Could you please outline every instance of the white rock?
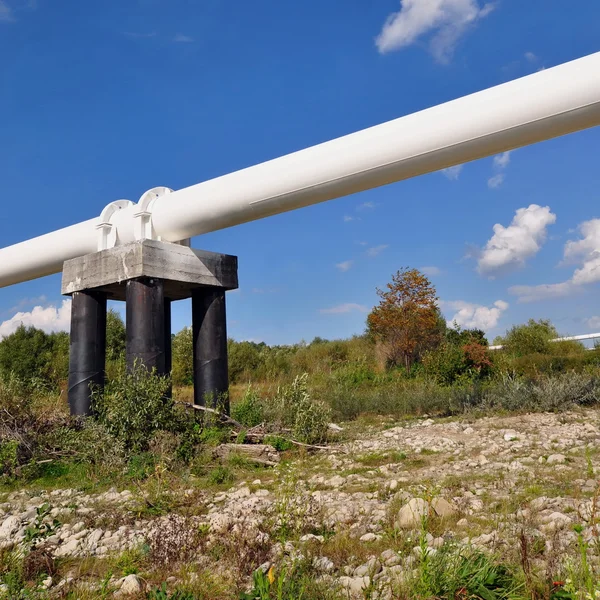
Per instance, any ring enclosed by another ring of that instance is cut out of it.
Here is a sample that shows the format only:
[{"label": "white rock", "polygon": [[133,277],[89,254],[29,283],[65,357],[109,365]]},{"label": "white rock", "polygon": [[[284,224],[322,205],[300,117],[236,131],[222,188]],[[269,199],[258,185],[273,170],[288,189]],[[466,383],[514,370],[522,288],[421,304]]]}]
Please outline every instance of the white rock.
[{"label": "white rock", "polygon": [[120,587],[118,593],[119,596],[128,595],[140,594],[143,590],[142,582],[138,576],[134,574],[130,574],[119,581],[121,582]]},{"label": "white rock", "polygon": [[370,586],[371,580],[369,576],[361,577],[350,577],[344,576],[339,579],[339,583],[344,587],[348,589],[352,597],[362,598],[363,596],[362,592]]},{"label": "white rock", "polygon": [[334,563],[328,558],[323,556],[314,559],[313,564],[316,570],[323,572],[328,573],[332,572],[335,568]]},{"label": "white rock", "polygon": [[10,539],[19,529],[21,525],[21,519],[16,516],[10,516],[6,519],[5,519],[0,527],[0,539]]},{"label": "white rock", "polygon": [[360,537],[360,541],[365,542],[372,542],[381,539],[381,537],[373,533],[367,533]]},{"label": "white rock", "polygon": [[508,442],[517,440],[518,438],[517,432],[510,430],[505,433],[503,437],[504,437],[504,440]]},{"label": "white rock", "polygon": [[435,497],[431,502],[431,506],[437,515],[442,518],[448,518],[453,516],[457,514],[458,510],[456,506],[445,499],[440,497]]},{"label": "white rock", "polygon": [[546,464],[562,464],[566,463],[566,458],[564,455],[560,454],[553,454],[548,457],[546,462],[548,463]]},{"label": "white rock", "polygon": [[59,557],[60,556],[64,556],[71,555],[79,549],[81,542],[79,539],[71,539],[56,549],[55,556]]},{"label": "white rock", "polygon": [[409,529],[419,527],[422,523],[424,518],[428,515],[430,506],[423,498],[414,498],[401,508],[398,514],[397,527]]}]

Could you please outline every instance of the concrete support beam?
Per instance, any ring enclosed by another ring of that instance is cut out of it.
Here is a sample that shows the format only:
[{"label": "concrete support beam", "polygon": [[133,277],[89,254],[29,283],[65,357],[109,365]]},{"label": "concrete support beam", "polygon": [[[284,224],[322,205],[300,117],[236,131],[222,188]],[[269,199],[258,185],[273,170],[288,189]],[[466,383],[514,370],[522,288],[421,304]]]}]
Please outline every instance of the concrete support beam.
[{"label": "concrete support beam", "polygon": [[106,324],[107,306],[106,295],[100,292],[88,291],[74,292],[72,299],[68,393],[68,399],[71,415],[88,415],[92,413],[91,400],[91,386],[104,387],[105,378],[106,338]]},{"label": "concrete support beam", "polygon": [[194,363],[194,400],[196,404],[216,407],[229,414],[227,341],[226,318],[225,291],[219,288],[195,289],[192,295],[193,339]]},{"label": "concrete support beam", "polygon": [[157,278],[163,280],[165,297],[174,300],[189,298],[193,288],[210,286],[230,290],[238,288],[237,267],[237,257],[198,250],[176,244],[149,240],[143,240],[65,261],[63,270],[62,291],[63,295],[70,295],[75,292],[92,289],[101,290],[107,293],[109,299],[118,300],[125,300],[125,281],[142,277]]},{"label": "concrete support beam", "polygon": [[164,285],[162,279],[145,277],[127,281],[126,288],[126,360],[128,372],[132,372],[137,361],[149,371],[156,369],[157,374],[164,375],[166,371],[165,301],[164,296]]},{"label": "concrete support beam", "polygon": [[[131,371],[137,359],[149,370],[156,369],[158,374],[170,374],[172,366],[171,333],[171,301],[192,298],[194,349],[194,367],[195,401],[200,404],[220,405],[221,410],[229,411],[226,313],[225,308],[225,291],[238,288],[237,257],[196,250],[181,245],[148,240],[143,240],[70,260],[64,263],[62,288],[63,294],[73,296],[74,318],[78,315],[79,297],[103,299],[103,308],[87,319],[85,327],[98,327],[97,338],[106,328],[106,299],[126,301],[126,328],[127,332],[126,355],[127,369]],[[89,397],[82,392],[82,399],[72,403],[72,410],[78,414],[89,414]],[[76,385],[80,378],[79,351],[72,355],[70,378]],[[73,324],[74,338],[79,339],[77,331],[84,325]],[[102,353],[102,372],[104,368],[104,348]]]}]

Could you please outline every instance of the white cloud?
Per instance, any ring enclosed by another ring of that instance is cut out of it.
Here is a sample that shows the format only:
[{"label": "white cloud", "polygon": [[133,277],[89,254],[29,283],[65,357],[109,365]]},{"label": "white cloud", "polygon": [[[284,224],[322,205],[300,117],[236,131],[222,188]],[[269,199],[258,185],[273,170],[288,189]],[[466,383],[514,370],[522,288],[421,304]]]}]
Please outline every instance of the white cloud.
[{"label": "white cloud", "polygon": [[345,314],[353,312],[357,312],[366,313],[370,311],[366,306],[354,303],[345,303],[333,307],[319,310],[320,314]]},{"label": "white cloud", "polygon": [[509,293],[518,297],[517,300],[520,303],[526,303],[553,298],[563,297],[571,295],[575,289],[573,285],[570,281],[554,284],[544,284],[532,286],[523,285],[513,286],[509,288]]},{"label": "white cloud", "polygon": [[45,307],[39,306],[34,307],[30,312],[18,312],[10,319],[5,321],[0,324],[0,339],[1,339],[15,332],[20,325],[36,327],[48,333],[59,331],[68,331],[70,327],[71,304],[71,300],[63,300],[61,307],[49,306]]},{"label": "white cloud", "polygon": [[192,43],[195,39],[191,37],[180,33],[174,36],[173,41],[177,43]]},{"label": "white cloud", "polygon": [[600,316],[593,316],[585,320],[586,325],[591,329],[596,329],[596,330],[600,329]]},{"label": "white cloud", "polygon": [[538,57],[532,52],[526,52],[524,55],[527,61],[531,63],[534,63],[538,61]]},{"label": "white cloud", "polygon": [[504,311],[508,309],[509,305],[506,301],[498,300],[490,307],[462,301],[458,301],[444,302],[443,305],[457,311],[452,318],[447,321],[448,325],[451,326],[456,323],[463,328],[476,328],[486,331],[495,327]]},{"label": "white cloud", "polygon": [[507,167],[510,162],[510,158],[511,152],[507,151],[494,157],[493,162],[494,166],[497,168],[503,169]]},{"label": "white cloud", "polygon": [[367,201],[359,205],[357,208],[358,211],[367,210],[372,210],[374,209],[376,205],[375,203],[371,201]]},{"label": "white cloud", "polygon": [[581,267],[575,270],[572,280],[574,284],[580,285],[600,281],[600,219],[591,219],[580,224],[578,228],[583,239],[575,241],[570,240],[565,244],[564,253],[564,262],[582,262]]},{"label": "white cloud", "polygon": [[425,275],[430,276],[437,276],[441,274],[442,273],[441,269],[435,266],[425,266],[420,268],[420,271],[424,273]]},{"label": "white cloud", "polygon": [[343,220],[345,222],[350,222],[355,220],[355,218],[353,217],[348,215],[344,215]]},{"label": "white cloud", "polygon": [[335,265],[337,269],[338,269],[342,272],[346,272],[347,271],[351,268],[353,264],[353,260],[348,260],[343,262],[342,262]]},{"label": "white cloud", "polygon": [[529,207],[518,209],[510,225],[506,227],[500,224],[495,224],[493,228],[494,234],[479,255],[477,269],[480,274],[491,277],[524,266],[527,259],[535,255],[541,248],[546,239],[546,228],[556,221],[556,215],[550,212],[550,206],[542,207],[532,203]]},{"label": "white cloud", "polygon": [[5,0],[0,0],[0,22],[10,22],[14,21],[13,13],[11,8]]},{"label": "white cloud", "polygon": [[490,189],[495,189],[501,186],[504,181],[505,177],[503,173],[500,173],[495,175],[488,179],[487,184]]},{"label": "white cloud", "polygon": [[385,244],[373,247],[367,249],[366,254],[370,257],[374,258],[390,246],[388,245]]},{"label": "white cloud", "polygon": [[458,165],[446,168],[441,171],[449,180],[458,180],[460,174],[462,170],[464,165]]},{"label": "white cloud", "polygon": [[376,39],[376,44],[380,53],[385,53],[403,48],[411,45],[424,35],[431,34],[429,41],[429,48],[434,57],[438,62],[445,63],[449,62],[456,45],[462,35],[479,20],[483,18],[493,10],[495,4],[489,3],[481,6],[479,0],[401,0],[401,6],[400,11],[389,15],[380,33]]}]

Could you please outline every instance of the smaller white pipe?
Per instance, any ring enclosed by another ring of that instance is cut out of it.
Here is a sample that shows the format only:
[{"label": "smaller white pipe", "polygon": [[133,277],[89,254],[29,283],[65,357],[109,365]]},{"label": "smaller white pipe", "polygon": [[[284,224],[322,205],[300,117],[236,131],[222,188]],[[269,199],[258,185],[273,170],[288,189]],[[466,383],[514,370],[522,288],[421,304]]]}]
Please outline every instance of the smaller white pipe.
[{"label": "smaller white pipe", "polygon": [[[600,338],[600,333],[594,333],[590,334],[585,334],[551,339],[550,342],[573,341],[580,341]],[[503,348],[503,345],[488,346],[488,350],[499,350]]]}]

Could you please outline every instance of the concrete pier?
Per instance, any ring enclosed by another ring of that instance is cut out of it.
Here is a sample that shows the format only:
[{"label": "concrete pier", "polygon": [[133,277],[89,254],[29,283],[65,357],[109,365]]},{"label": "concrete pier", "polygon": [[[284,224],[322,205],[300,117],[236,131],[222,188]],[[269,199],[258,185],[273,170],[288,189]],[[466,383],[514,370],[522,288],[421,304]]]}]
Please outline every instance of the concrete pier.
[{"label": "concrete pier", "polygon": [[237,257],[191,249],[186,246],[151,240],[143,240],[65,261],[63,270],[62,293],[73,297],[69,386],[69,401],[72,414],[91,414],[91,397],[89,381],[101,386],[104,382],[106,322],[106,300],[126,301],[127,366],[130,371],[136,362],[160,374],[169,374],[171,370],[171,302],[192,298],[194,342],[194,396],[197,403],[215,406],[229,412],[225,291],[238,288]]}]

